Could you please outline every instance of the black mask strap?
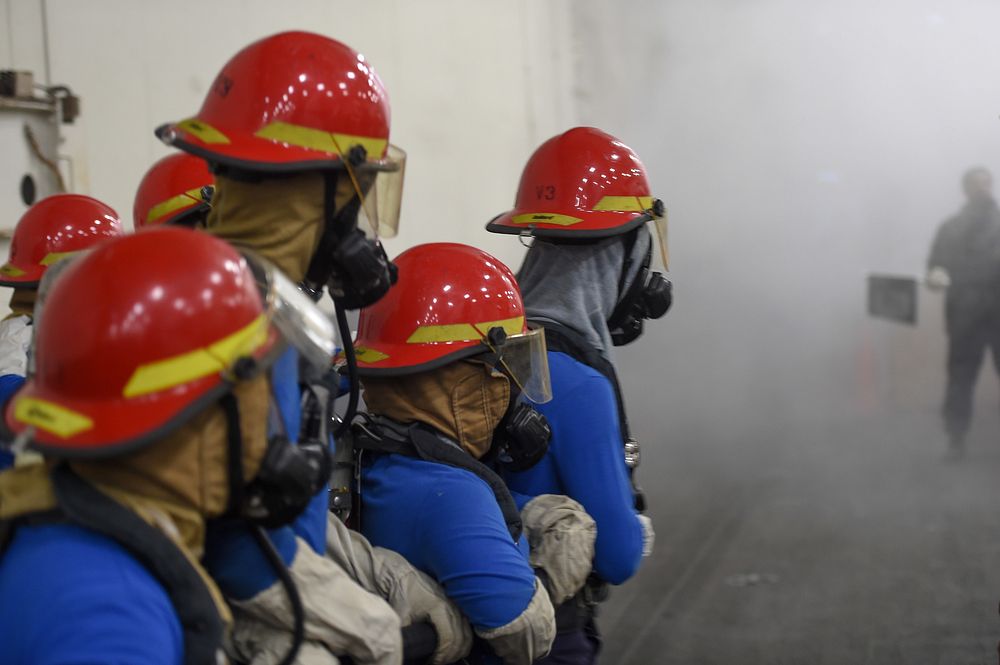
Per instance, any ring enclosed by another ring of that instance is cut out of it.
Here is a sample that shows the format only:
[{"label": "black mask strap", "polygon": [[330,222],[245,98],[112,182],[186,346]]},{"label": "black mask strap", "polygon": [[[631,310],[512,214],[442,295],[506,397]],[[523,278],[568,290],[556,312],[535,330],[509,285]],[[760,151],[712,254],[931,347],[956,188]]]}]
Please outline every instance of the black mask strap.
[{"label": "black mask strap", "polygon": [[229,494],[227,513],[233,516],[238,516],[243,506],[245,484],[242,465],[242,436],[239,409],[235,396],[231,392],[225,394],[218,401],[225,414],[227,435],[227,463]]}]

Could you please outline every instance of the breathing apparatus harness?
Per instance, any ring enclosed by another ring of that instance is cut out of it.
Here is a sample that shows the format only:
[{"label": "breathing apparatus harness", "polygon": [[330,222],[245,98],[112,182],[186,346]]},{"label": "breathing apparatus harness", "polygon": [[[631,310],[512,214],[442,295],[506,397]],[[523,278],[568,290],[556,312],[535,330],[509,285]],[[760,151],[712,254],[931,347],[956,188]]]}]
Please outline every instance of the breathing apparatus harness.
[{"label": "breathing apparatus harness", "polygon": [[614,366],[597,351],[590,346],[583,337],[570,328],[550,321],[545,322],[547,349],[551,351],[562,352],[581,363],[592,368],[604,376],[611,383],[616,399],[620,430],[623,438],[623,454],[632,487],[635,509],[642,514],[646,508],[645,496],[636,479],[635,472],[641,461],[641,454],[639,442],[631,433],[621,388]]}]

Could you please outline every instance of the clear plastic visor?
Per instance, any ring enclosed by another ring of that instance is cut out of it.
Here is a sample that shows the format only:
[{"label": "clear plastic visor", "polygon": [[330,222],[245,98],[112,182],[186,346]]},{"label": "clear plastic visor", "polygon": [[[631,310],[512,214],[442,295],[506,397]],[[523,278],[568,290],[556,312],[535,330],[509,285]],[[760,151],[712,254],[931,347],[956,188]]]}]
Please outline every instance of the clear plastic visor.
[{"label": "clear plastic visor", "polygon": [[498,368],[505,372],[518,387],[526,399],[538,404],[546,403],[552,399],[552,394],[545,339],[544,328],[536,328],[525,333],[507,336],[503,343],[497,348],[493,349],[498,358]]},{"label": "clear plastic visor", "polygon": [[380,169],[376,171],[363,172],[353,167],[345,160],[344,164],[353,193],[362,201],[358,216],[358,227],[370,238],[374,239],[395,237],[398,233],[402,195],[405,173],[406,153],[397,146],[390,144]]},{"label": "clear plastic visor", "polygon": [[659,254],[664,271],[669,271],[668,219],[667,211],[661,199],[655,199],[651,208],[644,211],[652,220],[655,231],[655,241],[659,248]]},{"label": "clear plastic visor", "polygon": [[289,279],[275,267],[267,265],[267,281],[265,287],[266,309],[269,318],[287,342],[291,345],[311,364],[319,369],[326,370],[331,366],[336,345],[336,340],[333,323],[325,313]]}]

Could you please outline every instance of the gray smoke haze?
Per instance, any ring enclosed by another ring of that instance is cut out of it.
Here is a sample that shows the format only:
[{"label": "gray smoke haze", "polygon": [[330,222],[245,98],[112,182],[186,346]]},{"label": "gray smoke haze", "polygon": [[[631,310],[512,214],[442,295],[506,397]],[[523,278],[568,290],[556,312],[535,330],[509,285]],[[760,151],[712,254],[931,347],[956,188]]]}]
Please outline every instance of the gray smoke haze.
[{"label": "gray smoke haze", "polygon": [[944,386],[945,343],[940,296],[921,292],[919,326],[907,329],[865,315],[865,277],[872,272],[920,275],[937,225],[963,203],[958,179],[971,165],[1000,166],[1000,6],[996,2],[727,0],[575,4],[578,122],[604,128],[637,150],[649,170],[653,190],[669,207],[675,304],[665,319],[647,324],[645,337],[617,354],[633,427],[645,445],[641,473],[657,529],[657,553],[602,611],[608,663],[973,663],[995,659],[1000,550],[997,384],[989,364],[980,385],[971,460],[956,467],[941,463],[945,440],[937,414]]},{"label": "gray smoke haze", "polygon": [[[655,193],[665,200],[670,213],[675,306],[665,320],[649,325],[646,338],[620,355],[637,424],[652,429],[644,414],[667,413],[683,419],[710,404],[716,414],[738,405],[768,419],[805,411],[836,412],[869,404],[886,387],[877,385],[890,332],[864,317],[864,277],[870,271],[920,274],[935,226],[962,203],[958,177],[969,165],[1000,163],[1000,38],[1000,6],[993,2],[855,1],[832,3],[771,0],[638,3],[581,7],[576,15],[577,55],[581,123],[604,127],[637,150],[649,169]],[[927,299],[922,327],[936,325],[940,300]],[[942,364],[940,354],[914,362]]]}]

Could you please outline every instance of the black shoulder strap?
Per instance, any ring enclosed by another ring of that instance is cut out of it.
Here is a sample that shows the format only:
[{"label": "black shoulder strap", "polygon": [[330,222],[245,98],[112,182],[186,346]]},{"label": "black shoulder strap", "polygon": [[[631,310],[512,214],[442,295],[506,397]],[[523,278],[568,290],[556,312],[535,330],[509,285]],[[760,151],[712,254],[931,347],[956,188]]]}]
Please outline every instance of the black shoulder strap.
[{"label": "black shoulder strap", "polygon": [[139,560],[165,587],[180,621],[184,640],[185,662],[192,665],[217,662],[217,654],[222,645],[224,622],[219,614],[214,600],[201,576],[167,536],[134,513],[98,490],[77,475],[64,463],[53,468],[52,481],[59,506],[69,521],[113,539]]},{"label": "black shoulder strap", "polygon": [[406,428],[407,440],[400,440],[394,437],[382,436],[377,438],[367,433],[365,429],[358,430],[354,438],[355,448],[386,454],[399,454],[439,463],[467,470],[479,477],[490,487],[500,508],[509,532],[516,542],[522,534],[522,524],[519,512],[507,486],[496,473],[461,449],[442,440],[435,434],[418,423]]},{"label": "black shoulder strap", "polygon": [[[563,325],[550,321],[536,322],[545,329],[546,346],[548,350],[565,353],[577,361],[590,367],[604,376],[611,384],[616,400],[620,429],[623,441],[623,453],[627,452],[629,443],[638,446],[632,437],[620,384],[614,366],[595,349],[577,332]],[[646,506],[645,495],[637,483],[634,466],[629,466],[628,471],[633,493],[635,508],[642,513]]]},{"label": "black shoulder strap", "polygon": [[536,322],[545,329],[546,348],[551,351],[561,352],[592,368],[607,378],[611,384],[616,398],[620,426],[623,439],[628,439],[631,434],[621,389],[614,366],[595,349],[587,343],[583,336],[568,327],[550,321]]}]

